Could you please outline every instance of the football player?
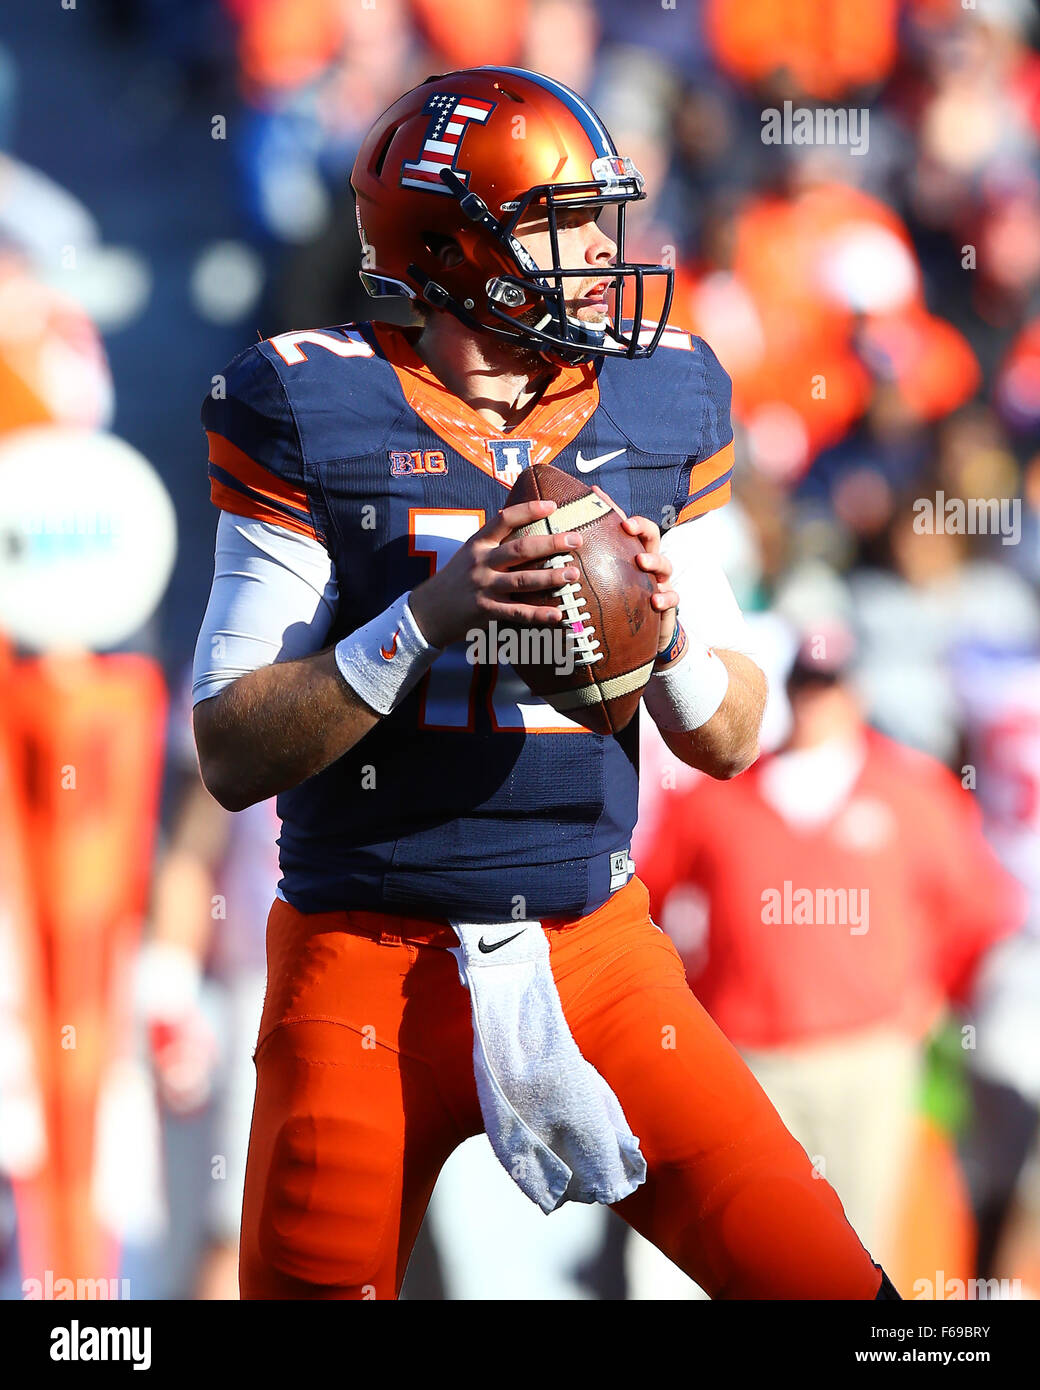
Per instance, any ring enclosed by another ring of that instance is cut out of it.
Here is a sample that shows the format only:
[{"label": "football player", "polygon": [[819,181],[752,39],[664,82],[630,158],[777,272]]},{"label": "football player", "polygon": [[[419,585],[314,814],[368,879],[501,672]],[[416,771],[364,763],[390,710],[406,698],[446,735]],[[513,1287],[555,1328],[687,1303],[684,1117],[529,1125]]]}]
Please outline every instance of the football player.
[{"label": "football player", "polygon": [[[502,507],[520,469],[545,461],[594,483],[627,514],[662,618],[659,656],[643,700],[677,758],[716,777],[736,776],[755,759],[765,686],[726,578],[698,558],[695,519],[728,500],[733,454],[729,379],[706,343],[667,323],[672,271],[624,260],[624,210],[644,195],[642,177],[579,95],[537,72],[486,66],[428,79],[381,115],[362,146],[352,174],[369,294],[408,296],[417,311],[414,330],[372,322],[282,334],[244,350],[217,379],[203,409],[218,524],[214,582],[195,657],[195,733],[205,785],[232,811],[279,794],[281,883],[268,922],[268,989],[255,1060],[258,1074],[244,1201],[240,1275],[244,1298],[395,1298],[439,1168],[461,1140],[484,1129],[475,1081],[469,992],[460,984],[452,922],[537,922],[548,940],[552,975],[573,1041],[615,1094],[643,1150],[647,1177],[615,1210],[716,1298],[873,1298],[894,1293],[737,1054],[690,994],[678,953],[653,921],[627,851],[636,814],[638,721],[610,738],[589,732],[531,694],[507,665],[471,665],[465,636],[494,620],[547,625],[561,619],[551,591],[580,572],[545,561],[580,549],[580,535],[510,537],[554,508],[545,501]],[[651,292],[664,307],[657,322],[642,321]]]}]

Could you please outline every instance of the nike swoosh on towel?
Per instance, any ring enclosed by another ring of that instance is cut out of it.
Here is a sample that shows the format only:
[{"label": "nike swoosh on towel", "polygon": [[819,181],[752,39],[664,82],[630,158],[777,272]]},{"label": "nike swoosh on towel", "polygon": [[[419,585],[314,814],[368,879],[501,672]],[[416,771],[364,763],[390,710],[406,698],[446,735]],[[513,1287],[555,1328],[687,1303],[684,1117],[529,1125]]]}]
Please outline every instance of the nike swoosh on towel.
[{"label": "nike swoosh on towel", "polygon": [[522,930],[510,936],[492,944],[486,944],[485,940],[482,936],[478,942],[478,948],[481,953],[490,953],[504,946],[522,934],[527,929],[520,929]]}]

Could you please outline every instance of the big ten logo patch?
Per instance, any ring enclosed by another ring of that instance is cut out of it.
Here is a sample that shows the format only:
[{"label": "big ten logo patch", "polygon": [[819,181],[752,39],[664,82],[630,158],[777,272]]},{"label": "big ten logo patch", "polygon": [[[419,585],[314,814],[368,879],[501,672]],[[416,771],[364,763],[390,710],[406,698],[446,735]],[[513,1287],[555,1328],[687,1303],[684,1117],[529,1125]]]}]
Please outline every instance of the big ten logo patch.
[{"label": "big ten logo patch", "polygon": [[389,451],[389,471],[392,476],[421,475],[439,475],[447,472],[448,466],[443,449],[428,449],[430,450]]},{"label": "big ten logo patch", "polygon": [[488,439],[485,444],[491,455],[494,475],[499,480],[511,487],[523,469],[530,465],[532,441],[527,439]]}]

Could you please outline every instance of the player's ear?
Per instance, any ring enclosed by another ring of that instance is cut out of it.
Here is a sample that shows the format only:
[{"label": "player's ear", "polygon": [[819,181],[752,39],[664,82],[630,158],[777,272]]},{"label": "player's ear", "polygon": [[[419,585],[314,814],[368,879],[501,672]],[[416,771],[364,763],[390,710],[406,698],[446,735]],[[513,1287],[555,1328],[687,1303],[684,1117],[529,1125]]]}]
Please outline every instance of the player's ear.
[{"label": "player's ear", "polygon": [[453,237],[430,233],[424,238],[428,248],[443,268],[452,270],[462,263],[464,258],[462,250]]}]

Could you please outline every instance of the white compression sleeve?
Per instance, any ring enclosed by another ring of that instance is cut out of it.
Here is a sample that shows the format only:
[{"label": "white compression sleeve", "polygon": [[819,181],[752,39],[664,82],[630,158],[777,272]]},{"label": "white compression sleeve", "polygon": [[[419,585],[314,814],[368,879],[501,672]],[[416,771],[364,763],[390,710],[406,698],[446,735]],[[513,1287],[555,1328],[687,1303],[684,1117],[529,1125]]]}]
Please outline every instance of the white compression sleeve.
[{"label": "white compression sleeve", "polygon": [[698,642],[708,647],[739,652],[756,661],[754,639],[719,560],[711,531],[712,515],[671,527],[662,537],[661,550],[672,560],[673,572],[671,586],[679,596],[681,621],[691,642]]},{"label": "white compression sleeve", "polygon": [[671,528],[662,539],[662,551],[673,563],[671,586],[679,596],[679,628],[671,663],[654,672],[643,698],[648,711],[661,731],[692,732],[707,723],[724,701],[729,687],[729,672],[714,649],[737,651],[755,660],[750,633],[719,560],[710,530],[702,530],[704,520]]},{"label": "white compression sleeve", "polygon": [[221,512],[217,529],[214,577],[209,600],[196,646],[193,670],[193,703],[212,697],[240,676],[275,661],[296,659],[320,650],[332,625],[338,601],[338,587],[329,552],[318,542],[282,527]]}]

